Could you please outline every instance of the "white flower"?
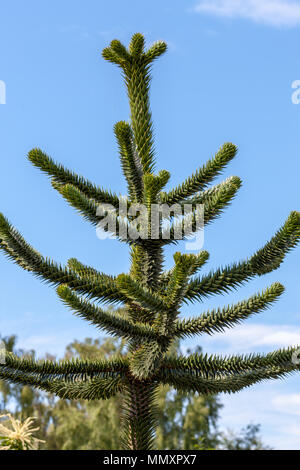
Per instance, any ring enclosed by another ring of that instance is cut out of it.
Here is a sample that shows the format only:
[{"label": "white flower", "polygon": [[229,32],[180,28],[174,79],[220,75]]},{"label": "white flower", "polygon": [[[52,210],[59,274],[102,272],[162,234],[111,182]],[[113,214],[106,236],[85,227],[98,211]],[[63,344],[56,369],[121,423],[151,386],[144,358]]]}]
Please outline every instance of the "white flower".
[{"label": "white flower", "polygon": [[0,421],[0,450],[35,450],[38,448],[38,444],[45,441],[40,440],[36,438],[32,435],[34,432],[39,430],[39,427],[32,427],[35,418],[27,418],[23,423],[9,414],[0,416],[0,420],[3,418],[9,423],[5,425]]}]

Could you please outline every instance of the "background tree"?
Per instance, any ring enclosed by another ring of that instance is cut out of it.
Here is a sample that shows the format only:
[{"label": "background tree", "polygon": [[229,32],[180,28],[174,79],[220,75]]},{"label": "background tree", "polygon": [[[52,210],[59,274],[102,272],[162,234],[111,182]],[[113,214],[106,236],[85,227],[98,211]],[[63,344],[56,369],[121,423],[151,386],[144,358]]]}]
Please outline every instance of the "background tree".
[{"label": "background tree", "polygon": [[[37,389],[25,384],[19,383],[11,383],[0,379],[0,410],[1,414],[5,414],[9,412],[14,418],[22,422],[29,418],[34,417],[36,421],[36,424],[39,429],[37,433],[38,438],[44,441],[46,440],[48,427],[52,417],[52,413],[55,403],[55,398],[52,394],[47,394]],[[35,350],[26,351],[16,347],[16,336],[12,335],[7,337],[2,337],[2,339],[0,334],[0,339],[4,342],[7,351],[11,352],[17,357],[23,357],[34,360],[35,354]],[[45,355],[47,359],[52,357],[49,355]]]},{"label": "background tree", "polygon": [[[179,205],[182,209],[186,203],[192,206],[192,213],[182,219],[185,239],[195,231],[199,218],[198,205],[203,204],[205,225],[209,223],[221,214],[235,196],[241,184],[239,177],[232,177],[220,184],[207,188],[236,154],[236,147],[229,142],[220,148],[216,155],[179,186],[168,192],[163,191],[170,177],[169,171],[163,170],[155,175],[155,163],[153,131],[149,100],[150,70],[152,62],[166,51],[166,43],[159,41],[146,50],[144,38],[141,34],[134,34],[128,49],[116,39],[103,52],[103,57],[121,68],[127,89],[131,114],[131,123],[121,121],[115,125],[115,134],[119,145],[121,165],[128,184],[129,217],[124,217],[118,196],[97,186],[57,164],[38,148],[29,153],[30,162],[52,177],[53,187],[89,221],[107,231],[130,246],[131,262],[130,272],[116,277],[104,274],[71,258],[66,268],[44,257],[30,246],[4,216],[0,217],[0,247],[7,256],[23,268],[56,287],[59,298],[78,315],[116,337],[126,340],[127,354],[109,359],[64,361],[58,362],[46,361],[42,363],[29,358],[19,358],[7,352],[6,363],[0,367],[0,378],[18,384],[31,385],[65,399],[100,400],[122,393],[122,446],[126,449],[149,449],[153,447],[157,422],[157,395],[161,384],[170,386],[181,392],[197,392],[202,395],[237,392],[262,380],[280,378],[300,368],[291,359],[298,348],[276,351],[266,355],[234,356],[225,358],[200,354],[185,356],[170,356],[169,351],[174,341],[188,336],[224,330],[269,307],[285,290],[281,284],[275,283],[263,292],[235,305],[204,313],[198,317],[186,320],[179,319],[181,303],[201,299],[213,294],[226,292],[257,276],[269,273],[280,266],[285,256],[300,240],[300,212],[292,212],[283,226],[267,244],[248,259],[199,277],[197,273],[202,268],[209,256],[205,250],[196,255],[175,253],[173,269],[164,271],[164,247],[177,243],[178,221],[173,217],[168,238],[164,229],[165,215],[160,218],[155,239],[151,238],[153,226],[151,217],[153,204]],[[117,215],[115,227],[105,224],[99,209],[104,204],[110,204],[110,220],[113,212]],[[127,314],[121,315],[102,308],[94,300],[112,304],[124,303]],[[146,222],[136,218],[136,204],[143,204],[148,210]],[[144,237],[136,237],[134,227],[143,232]]]},{"label": "background tree", "polygon": [[[8,401],[12,394],[12,389],[17,387],[13,384],[9,382],[5,381],[1,380],[3,381],[0,381],[1,403],[1,408],[2,410],[6,409],[6,408]],[[11,336],[2,338],[2,342],[4,343],[6,351],[11,352],[13,352],[15,348],[16,338],[16,336],[12,335]]]},{"label": "background tree", "polygon": [[232,431],[227,431],[227,433],[222,433],[220,437],[220,449],[227,450],[272,450],[269,446],[264,445],[260,436],[260,425],[248,424],[245,428],[244,427],[239,435],[238,435]]}]

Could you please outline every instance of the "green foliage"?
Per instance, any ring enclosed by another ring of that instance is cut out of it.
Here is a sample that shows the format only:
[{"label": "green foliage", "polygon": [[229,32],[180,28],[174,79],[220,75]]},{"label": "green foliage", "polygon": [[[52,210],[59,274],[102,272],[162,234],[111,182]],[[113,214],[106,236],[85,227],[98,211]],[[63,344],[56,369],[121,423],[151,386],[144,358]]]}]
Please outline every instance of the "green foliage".
[{"label": "green foliage", "polygon": [[237,152],[237,147],[230,143],[228,143],[223,145],[213,158],[206,163],[203,167],[198,170],[181,185],[167,193],[162,194],[162,201],[171,204],[188,200],[189,197],[202,190],[218,176],[226,166],[235,156]]},{"label": "green foliage", "polygon": [[[45,442],[40,444],[41,449],[58,450],[66,450],[119,449],[121,445],[120,421],[122,405],[121,394],[116,395],[104,401],[70,400],[58,399],[48,393],[40,393],[36,389],[26,386],[11,386],[6,398],[7,404],[13,400],[15,410],[13,414],[13,418],[23,421],[28,417],[35,416],[36,426],[40,428],[34,435]],[[152,446],[156,449],[170,449],[205,450],[221,448],[239,449],[248,448],[250,439],[243,433],[239,434],[231,432],[221,433],[217,428],[219,413],[222,407],[217,397],[213,396],[204,396],[192,393],[177,392],[166,386],[160,386],[157,392],[157,424],[155,440]],[[75,341],[66,348],[65,357],[59,362],[64,365],[68,363],[73,365],[72,371],[77,371],[81,364],[89,365],[106,360],[111,362],[113,357],[123,358],[126,353],[125,342],[108,338],[102,341],[87,339],[83,342]],[[257,436],[257,426],[247,425],[253,435],[251,449],[255,448],[255,441],[259,447],[265,448]],[[27,353],[14,350],[15,337],[5,338],[6,343],[11,345],[16,355],[22,354],[29,358],[33,358],[34,352]],[[169,354],[180,354],[179,345],[175,342]],[[8,383],[0,380],[0,387],[2,398],[5,392],[1,387]],[[50,357],[47,361],[49,373],[53,372]],[[5,414],[9,411],[2,407],[0,412]],[[194,354],[202,354],[198,347]]]},{"label": "green foliage", "polygon": [[87,180],[63,167],[62,165],[56,163],[46,154],[39,149],[33,149],[28,154],[28,158],[32,164],[50,176],[55,183],[63,186],[69,184],[76,188],[87,197],[93,199],[99,203],[104,203],[111,204],[117,208],[119,204],[119,199],[115,194],[111,194],[110,192],[97,187]]},{"label": "green foliage", "polygon": [[[285,257],[300,241],[300,212],[291,212],[285,223],[270,240],[250,258],[202,276],[196,275],[208,258],[208,253],[202,251],[197,255],[174,254],[174,268],[164,271],[163,247],[177,243],[176,234],[178,221],[173,216],[169,240],[165,237],[164,222],[171,217],[163,214],[159,220],[158,239],[124,236],[124,228],[130,228],[132,222],[138,223],[135,216],[124,217],[119,208],[120,198],[59,165],[38,148],[29,152],[29,161],[52,178],[52,185],[82,216],[94,225],[102,224],[103,216],[98,212],[99,204],[110,204],[117,218],[116,228],[107,228],[115,237],[129,244],[132,265],[129,272],[115,277],[100,273],[72,258],[66,267],[43,256],[30,246],[4,216],[0,214],[0,248],[9,259],[56,288],[60,299],[78,315],[107,332],[126,341],[125,357],[85,362],[40,363],[30,359],[20,359],[8,353],[6,364],[0,365],[0,378],[20,386],[33,386],[67,400],[79,399],[91,400],[108,399],[122,393],[123,447],[131,449],[149,449],[153,446],[157,420],[156,403],[160,385],[166,385],[184,393],[197,392],[201,394],[232,393],[264,380],[283,377],[300,369],[292,360],[293,349],[275,352],[266,356],[236,357],[225,358],[194,356],[183,358],[169,355],[175,340],[182,337],[218,331],[231,327],[268,307],[283,291],[281,284],[276,283],[262,293],[236,305],[208,312],[194,319],[179,320],[180,308],[183,302],[201,300],[209,295],[228,292],[250,280],[279,268]],[[156,174],[153,129],[149,98],[152,62],[166,51],[166,44],[160,40],[146,51],[144,37],[138,32],[132,38],[128,48],[115,39],[102,52],[103,57],[121,68],[129,99],[131,122],[118,122],[114,129],[118,143],[121,164],[128,187],[128,196],[124,199],[131,205],[136,202],[144,204],[148,209],[147,220],[145,224],[146,234],[152,234],[152,205],[158,203],[190,205],[192,209],[190,215],[184,215],[185,238],[197,229],[198,204],[203,204],[205,225],[217,218],[232,201],[241,185],[241,181],[236,175],[213,187],[207,187],[221,173],[236,154],[237,148],[229,142],[220,148],[214,157],[177,187],[167,192],[163,191],[171,176],[165,169]],[[99,307],[99,301],[110,305],[123,303],[123,314]]]},{"label": "green foliage", "polygon": [[222,309],[212,310],[211,311],[193,319],[185,319],[182,321],[177,321],[175,325],[175,335],[180,338],[204,333],[211,334],[214,332],[224,331],[228,327],[232,327],[254,314],[258,313],[268,308],[273,302],[277,300],[284,291],[284,287],[279,283],[275,283],[260,294],[255,295],[246,301],[240,302],[235,305],[226,307]]}]

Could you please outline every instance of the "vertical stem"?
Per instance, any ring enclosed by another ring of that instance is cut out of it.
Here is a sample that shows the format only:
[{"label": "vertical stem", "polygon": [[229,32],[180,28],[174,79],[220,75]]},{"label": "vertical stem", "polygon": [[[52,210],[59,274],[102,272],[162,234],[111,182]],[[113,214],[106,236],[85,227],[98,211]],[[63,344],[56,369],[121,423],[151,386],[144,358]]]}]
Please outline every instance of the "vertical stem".
[{"label": "vertical stem", "polygon": [[[156,392],[159,386],[148,381],[140,381],[129,375],[122,405],[122,415],[123,433],[122,440],[123,448],[129,450],[151,450],[155,437],[155,432],[157,425],[157,408],[155,404]],[[158,279],[162,270],[163,256],[161,247],[149,247],[148,249],[139,247],[132,248],[131,257],[132,261],[131,270],[131,275],[146,287],[153,289],[157,288]],[[129,344],[129,351],[132,352],[141,346],[140,342],[132,341]],[[131,317],[135,320],[135,314]]]},{"label": "vertical stem", "polygon": [[153,404],[155,397],[155,393],[157,389],[157,385],[149,383],[137,381],[133,379],[129,379],[126,391],[123,400],[122,420],[123,424],[123,448],[127,450],[151,450],[155,436],[155,430],[157,423],[156,412],[156,408]]},{"label": "vertical stem", "polygon": [[134,134],[138,155],[142,164],[144,173],[152,172],[154,165],[153,156],[154,158],[153,143],[153,135],[151,115],[149,99],[149,87],[150,79],[149,66],[146,66],[141,58],[135,58],[132,63],[129,71],[127,71],[126,79],[131,115],[131,123]]}]

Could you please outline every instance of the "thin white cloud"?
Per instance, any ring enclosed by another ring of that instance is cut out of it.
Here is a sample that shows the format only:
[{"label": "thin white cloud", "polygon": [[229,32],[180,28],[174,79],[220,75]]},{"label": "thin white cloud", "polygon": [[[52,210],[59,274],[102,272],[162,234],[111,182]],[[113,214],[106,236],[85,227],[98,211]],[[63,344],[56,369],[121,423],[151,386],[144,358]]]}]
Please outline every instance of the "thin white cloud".
[{"label": "thin white cloud", "polygon": [[205,336],[201,337],[201,342],[199,338],[195,338],[192,345],[201,344],[206,352],[216,352],[224,354],[241,353],[255,352],[256,349],[270,351],[277,348],[282,348],[290,346],[300,346],[300,327],[280,325],[248,324],[243,324],[232,329],[228,329],[223,333],[218,333],[211,336]]},{"label": "thin white cloud", "polygon": [[74,34],[74,35],[83,39],[88,39],[92,38],[92,34],[84,27],[76,24],[72,24],[70,25],[64,26],[60,28],[60,32],[63,33],[70,34]]},{"label": "thin white cloud", "polygon": [[73,337],[68,335],[66,339],[66,333],[62,330],[60,334],[44,335],[31,335],[23,337],[18,338],[17,345],[17,349],[22,349],[26,351],[33,350],[36,352],[37,357],[42,358],[47,354],[53,355],[57,357],[63,357],[65,352],[66,345],[71,343],[76,336],[76,333]]},{"label": "thin white cloud", "polygon": [[[296,415],[300,416],[300,394],[281,394],[283,395],[278,395],[272,398],[272,406],[273,404],[275,410],[286,414],[290,414],[294,416]],[[300,437],[300,428],[298,425],[298,433]]]},{"label": "thin white cloud", "polygon": [[300,429],[300,426],[294,425],[290,425],[289,427],[285,428],[286,433],[292,435],[290,436],[297,437],[298,439],[297,441],[298,445],[298,450],[299,448]]},{"label": "thin white cloud", "polygon": [[300,24],[300,5],[299,1],[291,0],[200,0],[195,7],[195,12],[212,14],[218,16],[230,18],[244,18],[259,23],[263,23],[277,27],[294,27]]},{"label": "thin white cloud", "polygon": [[18,342],[18,346],[24,349],[34,349],[45,346],[54,344],[58,337],[54,336],[50,336],[44,335],[46,336],[41,336],[35,335],[37,336],[31,336],[25,339]]},{"label": "thin white cloud", "polygon": [[[263,442],[268,445],[277,450],[300,450],[300,428],[298,423],[299,417],[298,411],[300,395],[289,393],[291,386],[288,381],[272,381],[267,383],[261,384],[249,389],[244,390],[238,394],[222,396],[222,400],[224,407],[221,411],[221,430],[231,428],[236,430],[240,429],[250,422],[262,424],[261,433]],[[281,392],[285,389],[285,393]]]}]

